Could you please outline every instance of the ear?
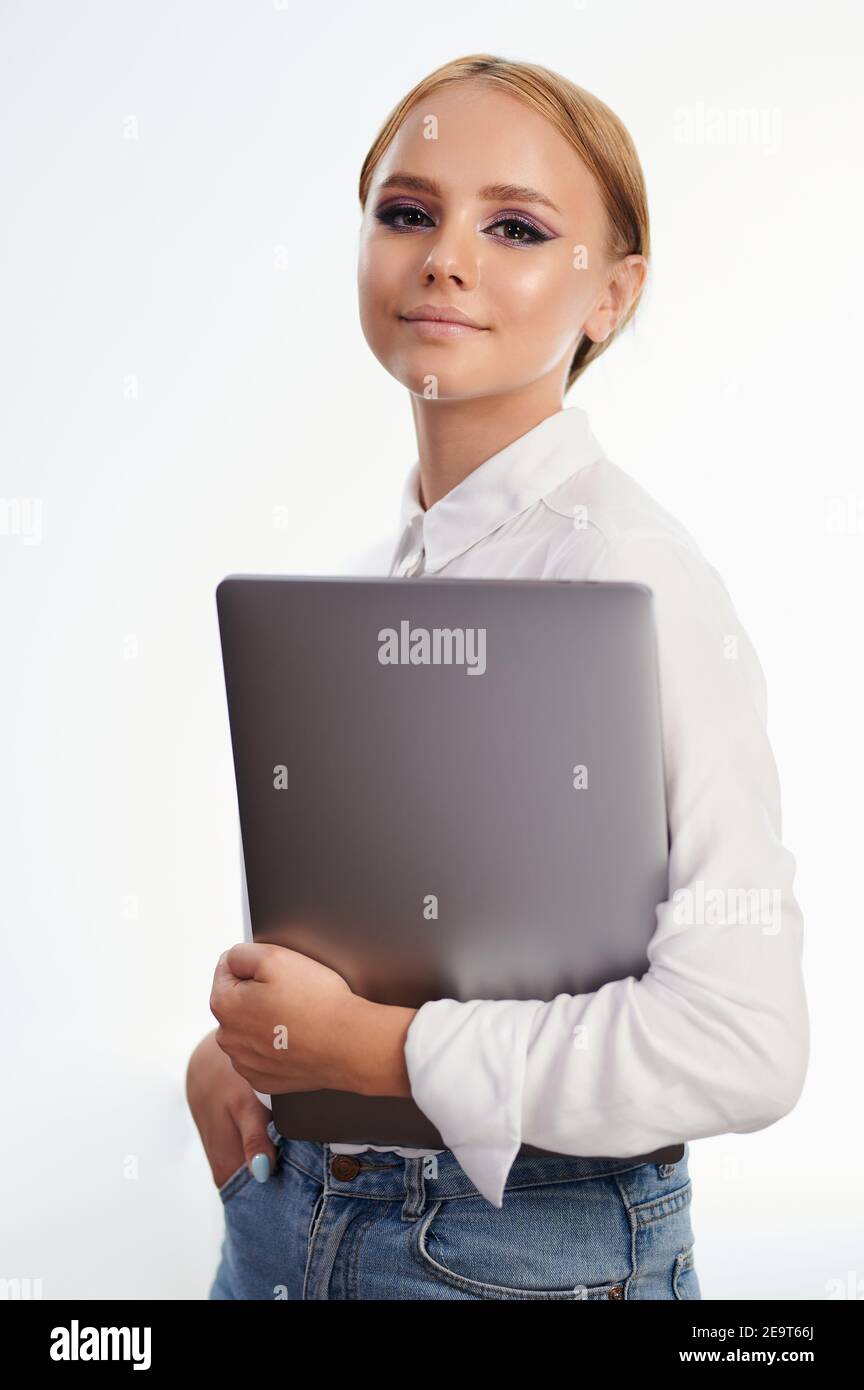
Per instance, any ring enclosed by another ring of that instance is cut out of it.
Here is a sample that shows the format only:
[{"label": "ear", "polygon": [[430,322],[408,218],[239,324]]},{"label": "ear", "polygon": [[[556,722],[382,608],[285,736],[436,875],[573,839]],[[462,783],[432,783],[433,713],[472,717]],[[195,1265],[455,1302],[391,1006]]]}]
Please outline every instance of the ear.
[{"label": "ear", "polygon": [[583,332],[593,341],[598,343],[606,340],[619,324],[640,292],[647,277],[648,265],[646,257],[634,252],[615,263],[601,294],[583,325]]}]

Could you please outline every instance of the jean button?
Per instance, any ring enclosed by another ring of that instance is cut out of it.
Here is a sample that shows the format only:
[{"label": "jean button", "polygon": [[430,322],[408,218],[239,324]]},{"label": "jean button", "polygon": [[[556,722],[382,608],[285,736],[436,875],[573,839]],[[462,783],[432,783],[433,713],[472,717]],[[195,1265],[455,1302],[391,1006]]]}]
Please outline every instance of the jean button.
[{"label": "jean button", "polygon": [[361,1166],[358,1160],[353,1156],[340,1154],[332,1157],[330,1164],[330,1171],[333,1177],[340,1181],[350,1181],[354,1179],[359,1171]]}]

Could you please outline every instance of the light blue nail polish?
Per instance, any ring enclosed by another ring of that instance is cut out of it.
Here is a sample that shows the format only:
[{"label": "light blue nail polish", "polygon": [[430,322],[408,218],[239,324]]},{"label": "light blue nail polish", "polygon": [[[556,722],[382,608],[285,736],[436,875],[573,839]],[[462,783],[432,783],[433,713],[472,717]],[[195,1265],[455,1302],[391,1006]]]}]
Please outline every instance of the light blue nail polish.
[{"label": "light blue nail polish", "polygon": [[256,1180],[261,1183],[265,1182],[269,1179],[270,1173],[270,1161],[269,1156],[265,1153],[258,1153],[253,1157],[251,1165],[252,1173]]}]

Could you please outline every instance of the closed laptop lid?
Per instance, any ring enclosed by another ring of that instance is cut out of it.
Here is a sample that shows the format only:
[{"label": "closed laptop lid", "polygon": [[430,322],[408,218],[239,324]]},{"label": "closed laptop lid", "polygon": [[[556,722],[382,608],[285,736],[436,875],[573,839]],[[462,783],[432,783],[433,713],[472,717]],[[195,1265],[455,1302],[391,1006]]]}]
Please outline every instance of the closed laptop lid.
[{"label": "closed laptop lid", "polygon": [[[216,591],[253,938],[297,949],[339,970],[354,991],[376,1002],[417,1007],[432,998],[543,999],[595,990],[609,980],[644,974],[657,905],[666,898],[668,841],[652,594],[645,585],[582,581],[229,576]],[[323,1092],[333,1118],[319,1139],[352,1141],[361,1115],[376,1105],[387,1126],[357,1142],[430,1143],[393,1134],[394,1117],[414,1105],[399,1098],[347,1098],[351,1132],[334,1133],[333,1092]],[[309,1098],[291,1096],[294,1112]]]}]

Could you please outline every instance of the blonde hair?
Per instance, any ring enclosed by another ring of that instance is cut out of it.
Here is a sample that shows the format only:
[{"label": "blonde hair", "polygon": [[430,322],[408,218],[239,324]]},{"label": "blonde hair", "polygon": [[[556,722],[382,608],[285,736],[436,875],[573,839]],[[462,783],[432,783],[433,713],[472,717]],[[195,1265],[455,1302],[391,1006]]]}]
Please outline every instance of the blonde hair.
[{"label": "blonde hair", "polygon": [[[360,206],[364,210],[375,169],[411,109],[419,102],[441,87],[480,79],[521,99],[549,120],[571,146],[596,179],[607,216],[606,253],[613,261],[637,252],[647,259],[650,254],[649,216],[643,171],[632,139],[622,121],[600,99],[553,71],[535,64],[508,61],[494,55],[474,54],[444,64],[417,83],[388,115],[364,160],[359,179]],[[600,356],[632,318],[643,293],[641,288],[615,330],[600,344],[582,335],[569,370],[565,393],[590,363]]]}]

